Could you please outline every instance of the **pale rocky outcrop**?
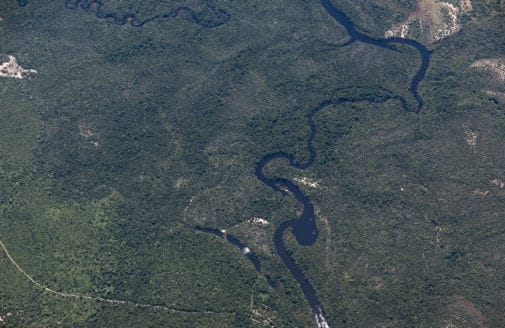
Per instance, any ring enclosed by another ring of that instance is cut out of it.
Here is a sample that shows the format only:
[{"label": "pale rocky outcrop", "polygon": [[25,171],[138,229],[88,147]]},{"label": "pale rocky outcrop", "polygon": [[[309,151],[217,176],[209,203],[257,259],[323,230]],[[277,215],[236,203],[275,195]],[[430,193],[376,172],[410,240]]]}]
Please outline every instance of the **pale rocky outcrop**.
[{"label": "pale rocky outcrop", "polygon": [[316,181],[312,179],[305,177],[301,177],[303,178],[294,178],[295,181],[303,185],[308,186],[314,188],[320,188],[320,184]]},{"label": "pale rocky outcrop", "polygon": [[254,225],[262,226],[266,226],[270,224],[270,222],[265,219],[257,217],[255,217],[251,219],[250,218],[249,223],[250,223]]},{"label": "pale rocky outcrop", "polygon": [[465,124],[464,126],[465,140],[466,144],[473,150],[475,151],[477,148],[477,141],[479,136],[478,132],[472,130],[470,125],[469,124]]},{"label": "pale rocky outcrop", "polygon": [[[496,86],[499,90],[501,85],[505,82],[505,57],[497,57],[495,58],[485,58],[477,60],[470,65],[470,68],[481,70],[488,72],[493,80],[497,85]],[[490,96],[495,98],[501,102],[505,102],[505,92],[500,91],[496,89],[494,90],[488,90],[484,89],[480,91]]]},{"label": "pale rocky outcrop", "polygon": [[22,79],[30,76],[37,73],[37,71],[33,69],[25,69],[18,64],[16,58],[11,55],[7,55],[7,61],[2,62],[0,65],[0,77],[6,77],[11,78]]},{"label": "pale rocky outcrop", "polygon": [[[463,15],[473,10],[471,0],[460,0],[458,5],[454,5],[453,3],[436,0],[418,0],[417,9],[404,21],[393,25],[390,29],[385,32],[385,37],[417,38],[426,43],[433,43],[455,34],[461,29],[461,25],[460,20]],[[418,35],[415,35],[414,30],[416,28],[420,29]]]},{"label": "pale rocky outcrop", "polygon": [[486,59],[481,59],[476,61],[470,65],[470,67],[485,70],[491,72],[496,78],[497,79],[501,81],[505,81],[505,58],[490,58]]}]

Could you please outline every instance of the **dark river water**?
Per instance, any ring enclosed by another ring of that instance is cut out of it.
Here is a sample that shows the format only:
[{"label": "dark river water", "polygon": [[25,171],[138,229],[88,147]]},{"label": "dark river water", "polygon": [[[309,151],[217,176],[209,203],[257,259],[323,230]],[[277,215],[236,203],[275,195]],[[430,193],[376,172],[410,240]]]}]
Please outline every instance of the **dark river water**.
[{"label": "dark river water", "polygon": [[236,238],[229,234],[224,231],[207,227],[195,227],[194,230],[206,233],[215,235],[221,238],[225,239],[230,243],[240,249],[240,250],[250,261],[255,267],[256,271],[261,272],[261,265],[259,260],[255,254],[250,251],[250,249]]},{"label": "dark river water", "polygon": [[[228,22],[230,18],[227,12],[215,8],[210,2],[206,2],[206,9],[205,13],[201,12],[196,12],[191,8],[187,6],[179,6],[165,13],[161,12],[157,15],[150,17],[139,19],[134,13],[126,13],[121,15],[108,11],[101,0],[65,0],[64,3],[67,9],[75,10],[80,9],[86,11],[90,11],[94,12],[97,18],[104,19],[109,21],[117,25],[122,25],[129,24],[133,27],[141,27],[149,23],[170,19],[182,14],[188,15],[196,24],[206,28],[214,28],[222,25]],[[29,0],[17,0],[18,5],[22,7],[29,5]],[[57,2],[62,0],[53,0]]]},{"label": "dark river water", "polygon": [[413,47],[417,50],[421,58],[421,63],[420,67],[410,83],[409,89],[417,103],[410,109],[406,100],[398,96],[392,96],[372,98],[368,97],[358,98],[345,98],[332,99],[322,102],[307,115],[307,123],[310,129],[310,134],[307,143],[309,158],[306,162],[300,162],[292,155],[281,152],[265,155],[256,165],[256,175],[259,180],[276,191],[288,190],[304,208],[300,217],[291,219],[284,222],[278,227],[274,235],[275,247],[284,264],[299,284],[313,312],[317,327],[329,327],[323,308],[318,298],[317,293],[298,266],[289,255],[284,244],[284,233],[289,229],[301,246],[309,246],[315,243],[319,235],[316,223],[313,204],[297,185],[290,181],[282,178],[265,176],[263,169],[269,162],[280,158],[287,160],[290,166],[300,170],[304,170],[312,165],[316,159],[316,153],[314,149],[313,142],[316,132],[316,128],[313,121],[313,116],[327,107],[341,104],[362,102],[375,103],[382,103],[391,99],[398,100],[405,111],[417,113],[423,108],[423,101],[418,92],[419,83],[423,80],[429,66],[431,51],[417,41],[397,37],[382,39],[377,39],[361,34],[349,18],[328,0],[320,0],[320,4],[331,17],[345,28],[351,39],[347,44],[355,42],[360,42],[394,51],[393,44],[401,44]]},{"label": "dark river water", "polygon": [[[292,155],[282,152],[265,155],[256,165],[256,177],[263,183],[270,187],[275,191],[291,193],[303,207],[303,212],[298,218],[294,218],[284,221],[276,230],[274,236],[274,243],[278,254],[299,285],[312,309],[317,327],[329,327],[323,308],[318,298],[317,293],[298,266],[288,253],[284,244],[284,235],[289,229],[301,246],[309,246],[315,243],[319,235],[314,210],[314,205],[298,186],[289,180],[278,177],[267,177],[263,171],[265,166],[270,162],[277,159],[286,159],[290,166],[299,170],[304,170],[311,166],[316,159],[316,153],[314,149],[313,142],[316,132],[316,128],[313,121],[314,115],[328,107],[348,103],[366,102],[371,103],[382,103],[392,99],[399,101],[404,110],[417,113],[423,108],[423,100],[418,91],[419,84],[424,78],[430,62],[431,51],[417,41],[403,38],[396,37],[381,39],[372,38],[360,33],[351,20],[328,0],[320,0],[321,5],[329,16],[345,28],[350,38],[349,45],[355,42],[361,42],[374,46],[395,51],[393,45],[400,44],[414,47],[418,52],[421,58],[421,64],[417,72],[410,82],[409,89],[417,103],[414,107],[409,107],[407,101],[401,97],[397,96],[328,99],[321,103],[307,115],[307,123],[310,129],[310,134],[307,141],[308,161],[300,162]],[[118,25],[129,24],[134,27],[141,27],[145,24],[177,16],[182,13],[187,13],[195,23],[207,28],[212,28],[225,24],[230,18],[227,13],[209,6],[211,17],[201,17],[189,7],[181,6],[167,13],[140,20],[133,14],[118,15],[106,12],[100,0],[91,1],[65,0],[65,7],[73,10],[80,9],[95,12],[96,17],[108,20]],[[262,271],[259,259],[252,253],[248,247],[232,236],[216,229],[202,227],[198,227],[194,230],[212,234],[225,239],[231,244],[239,248],[254,266],[257,271]],[[28,5],[28,0],[18,0],[19,7]]]}]

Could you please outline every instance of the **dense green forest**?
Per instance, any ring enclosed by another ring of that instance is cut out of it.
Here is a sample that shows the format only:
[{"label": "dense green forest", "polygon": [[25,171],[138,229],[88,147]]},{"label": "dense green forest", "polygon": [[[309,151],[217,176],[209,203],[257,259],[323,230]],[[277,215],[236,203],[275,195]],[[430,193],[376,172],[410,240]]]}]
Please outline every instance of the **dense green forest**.
[{"label": "dense green forest", "polygon": [[[23,79],[0,77],[0,239],[20,268],[0,249],[0,327],[314,327],[311,311],[298,285],[276,254],[272,236],[277,226],[301,211],[294,197],[273,191],[255,177],[255,164],[266,154],[282,151],[306,160],[309,130],[305,116],[323,101],[340,97],[400,96],[415,104],[408,86],[421,61],[416,50],[406,45],[387,50],[356,42],[349,44],[345,29],[328,16],[317,1],[295,0],[262,1],[190,0],[158,1],[103,0],[102,10],[118,17],[133,13],[137,22],[164,15],[140,27],[98,17],[90,1],[74,2],[89,5],[88,9],[70,7],[71,1],[28,1],[26,6],[8,0],[0,2],[0,55],[13,55],[21,66],[38,71]],[[316,163],[305,171],[294,170],[280,159],[268,167],[268,173],[297,182],[314,203],[320,236],[314,245],[302,248],[288,232],[285,239],[290,252],[317,291],[331,327],[504,327],[505,281],[505,207],[505,78],[478,60],[504,60],[505,13],[497,3],[472,1],[473,9],[458,16],[459,31],[426,46],[433,52],[429,69],[418,90],[426,103],[420,114],[406,113],[395,99],[381,104],[360,103],[332,106],[314,116]],[[418,1],[333,1],[365,34],[379,38],[393,25],[407,19],[418,6]],[[220,238],[192,230],[197,225],[227,230],[247,245],[261,259],[262,271],[259,275],[239,250]],[[66,297],[45,289],[54,291],[87,297]],[[20,269],[42,285],[35,285]]]}]

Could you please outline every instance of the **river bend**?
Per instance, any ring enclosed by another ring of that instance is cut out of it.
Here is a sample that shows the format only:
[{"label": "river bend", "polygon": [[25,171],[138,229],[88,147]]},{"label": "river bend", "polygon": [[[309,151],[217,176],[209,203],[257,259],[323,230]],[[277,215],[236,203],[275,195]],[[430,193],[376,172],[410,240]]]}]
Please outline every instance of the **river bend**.
[{"label": "river bend", "polygon": [[276,230],[274,236],[274,241],[277,252],[285,265],[299,284],[312,310],[317,328],[324,328],[329,327],[324,310],[318,298],[317,293],[298,266],[287,252],[284,242],[284,233],[290,229],[299,244],[303,246],[309,246],[315,243],[319,235],[317,227],[313,204],[297,185],[290,181],[279,177],[267,177],[263,171],[265,166],[270,162],[280,158],[288,161],[288,165],[299,170],[303,170],[309,168],[317,158],[313,143],[316,132],[316,128],[313,119],[316,114],[322,110],[331,106],[336,106],[348,103],[366,102],[371,103],[382,103],[393,99],[399,101],[403,109],[418,114],[424,105],[422,97],[418,94],[418,86],[424,78],[430,63],[431,52],[425,46],[414,40],[396,37],[381,39],[372,38],[360,33],[350,19],[329,0],[320,0],[321,7],[338,23],[344,27],[351,39],[345,45],[349,45],[355,42],[359,42],[394,51],[393,44],[400,44],[415,47],[421,58],[421,64],[417,72],[410,82],[409,89],[417,103],[411,108],[405,99],[399,96],[386,96],[330,99],[322,102],[307,115],[307,123],[310,129],[310,133],[307,142],[307,150],[310,158],[305,162],[300,162],[292,155],[282,152],[265,155],[256,165],[255,173],[259,180],[276,191],[288,190],[303,207],[302,213],[298,218],[290,219],[282,223]]},{"label": "river bend", "polygon": [[[424,78],[430,63],[431,51],[415,40],[397,37],[379,39],[370,37],[360,33],[352,21],[329,0],[320,0],[320,4],[327,14],[344,27],[351,39],[345,45],[350,45],[355,42],[359,42],[394,51],[394,43],[414,47],[421,57],[420,67],[410,82],[409,89],[417,104],[410,108],[405,99],[399,96],[386,96],[330,99],[322,102],[307,115],[307,123],[310,129],[310,134],[306,144],[309,157],[306,162],[300,162],[292,155],[282,152],[265,155],[256,165],[256,177],[263,183],[278,192],[289,191],[303,207],[302,214],[297,218],[290,219],[280,224],[274,235],[274,243],[278,254],[287,268],[300,286],[312,310],[317,327],[324,328],[329,327],[323,308],[318,298],[317,293],[298,266],[287,252],[284,242],[284,233],[290,229],[298,243],[303,246],[309,246],[315,243],[319,235],[317,227],[313,204],[297,185],[286,179],[278,177],[267,177],[263,171],[265,166],[270,162],[280,158],[288,161],[288,165],[299,170],[303,170],[309,168],[317,158],[313,143],[316,132],[316,128],[312,118],[323,109],[348,103],[366,102],[371,103],[383,103],[392,99],[399,101],[403,109],[418,114],[424,105],[422,97],[418,94],[418,86]],[[97,18],[109,20],[117,25],[129,24],[133,27],[141,27],[147,24],[175,17],[186,12],[196,24],[206,28],[212,28],[220,26],[229,21],[230,17],[225,11],[214,8],[211,3],[206,2],[215,20],[202,18],[189,7],[181,6],[169,12],[140,20],[135,14],[129,13],[119,15],[105,11],[102,0],[65,0],[65,7],[72,10],[80,9],[94,12]],[[243,244],[239,240],[216,229],[197,227],[198,231],[214,234],[225,239],[233,245],[241,249],[242,253],[251,261],[257,271],[260,272],[260,263],[257,257]],[[18,5],[23,7],[28,5],[28,0],[17,0]]]}]

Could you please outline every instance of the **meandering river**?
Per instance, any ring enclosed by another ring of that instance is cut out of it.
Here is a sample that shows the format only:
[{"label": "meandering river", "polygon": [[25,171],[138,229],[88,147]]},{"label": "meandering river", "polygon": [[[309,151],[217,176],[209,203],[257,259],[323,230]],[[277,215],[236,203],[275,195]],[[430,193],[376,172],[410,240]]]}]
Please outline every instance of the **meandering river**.
[{"label": "meandering river", "polygon": [[[94,12],[97,18],[108,20],[117,25],[123,26],[121,25],[129,24],[133,27],[141,27],[147,24],[165,20],[176,17],[185,12],[196,24],[206,28],[214,28],[222,25],[228,22],[230,18],[229,14],[223,10],[217,9],[208,1],[204,1],[208,9],[206,15],[201,15],[188,6],[179,6],[168,12],[159,14],[148,18],[140,19],[133,13],[127,13],[120,15],[108,11],[101,0],[66,0],[64,1],[66,9],[74,10],[81,9],[85,11],[90,11]],[[29,5],[29,0],[17,0],[18,5],[22,7]]]},{"label": "meandering river", "polygon": [[[297,185],[290,181],[279,177],[269,177],[264,174],[264,167],[272,161],[280,158],[287,160],[290,166],[299,170],[303,170],[309,168],[317,158],[313,143],[316,132],[316,128],[313,119],[316,114],[328,107],[351,103],[365,102],[374,103],[382,103],[392,99],[399,101],[404,110],[417,113],[423,108],[423,100],[418,91],[418,86],[423,79],[429,66],[431,53],[428,49],[417,41],[398,37],[379,39],[369,37],[359,32],[351,20],[329,0],[320,0],[321,6],[334,20],[345,28],[350,38],[349,45],[355,42],[359,42],[394,51],[393,44],[400,44],[414,47],[418,52],[421,58],[421,66],[410,82],[409,90],[418,104],[410,108],[405,99],[399,96],[383,96],[373,97],[329,99],[321,103],[307,115],[307,123],[310,129],[310,133],[307,143],[307,150],[310,156],[306,162],[300,162],[292,155],[281,152],[265,155],[256,165],[256,177],[262,182],[276,191],[288,190],[303,207],[303,212],[299,217],[290,219],[279,225],[274,234],[274,241],[277,252],[284,264],[299,284],[312,310],[317,327],[325,328],[329,326],[322,306],[318,298],[317,293],[298,266],[287,252],[284,242],[284,234],[290,229],[298,243],[303,246],[309,246],[315,243],[319,235],[317,227],[313,204]],[[226,12],[214,8],[211,4],[207,3],[214,19],[203,19],[190,8],[182,6],[167,13],[139,20],[134,14],[125,14],[120,16],[106,11],[101,1],[97,0],[92,1],[66,0],[64,5],[69,9],[75,10],[79,8],[88,11],[94,11],[96,17],[109,20],[118,25],[124,25],[129,23],[132,27],[141,27],[149,23],[174,17],[183,12],[187,12],[195,23],[207,28],[213,28],[226,23],[230,18]],[[216,229],[198,227],[196,230],[216,235],[227,240],[233,245],[239,248],[259,272],[261,268],[259,260],[246,245],[242,244],[239,240]],[[28,5],[28,0],[17,0],[20,7]]]},{"label": "meandering river", "polygon": [[300,246],[310,246],[316,242],[318,235],[313,203],[301,190],[297,185],[290,181],[279,177],[267,177],[262,170],[269,162],[281,158],[287,160],[290,166],[300,170],[306,169],[312,165],[316,159],[316,154],[313,143],[316,132],[316,128],[313,121],[315,115],[326,108],[347,103],[367,102],[372,103],[382,103],[391,99],[395,99],[399,101],[404,110],[417,113],[423,108],[423,100],[418,91],[419,83],[423,80],[429,65],[431,53],[426,47],[414,40],[395,37],[393,38],[377,39],[369,37],[360,33],[351,20],[328,0],[320,0],[320,4],[331,17],[345,28],[351,39],[347,44],[355,42],[361,42],[378,47],[393,50],[392,44],[401,44],[414,47],[421,57],[421,65],[410,84],[409,89],[417,103],[414,107],[409,108],[407,101],[400,96],[389,96],[373,98],[368,97],[358,98],[346,98],[330,99],[321,103],[307,115],[307,123],[310,129],[310,134],[307,143],[309,158],[306,162],[300,162],[292,155],[281,152],[265,155],[256,165],[256,175],[259,180],[276,191],[287,190],[292,194],[303,207],[303,211],[300,217],[285,221],[278,227],[274,235],[275,247],[284,264],[299,284],[312,310],[317,326],[322,328],[329,327],[324,310],[318,298],[317,293],[298,266],[289,255],[284,244],[284,234],[290,228]]}]

